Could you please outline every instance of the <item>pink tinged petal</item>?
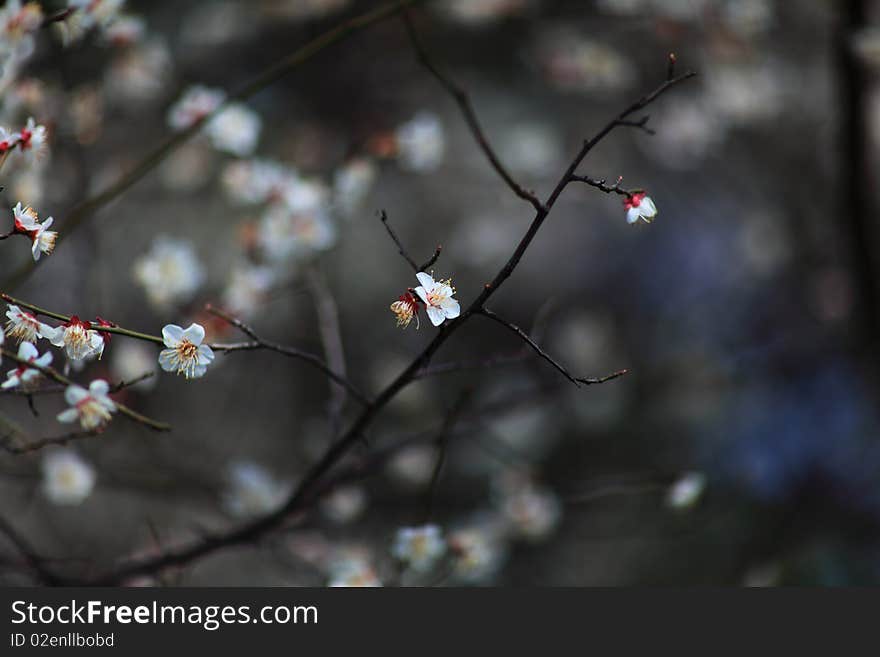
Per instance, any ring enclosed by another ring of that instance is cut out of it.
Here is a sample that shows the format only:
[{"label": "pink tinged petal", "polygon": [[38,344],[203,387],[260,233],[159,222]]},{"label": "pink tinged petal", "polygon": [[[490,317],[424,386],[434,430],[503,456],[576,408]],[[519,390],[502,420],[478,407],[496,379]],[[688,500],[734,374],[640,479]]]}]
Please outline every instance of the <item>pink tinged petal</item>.
[{"label": "pink tinged petal", "polygon": [[439,308],[432,306],[426,306],[426,312],[431,322],[434,326],[438,326],[444,322],[445,318],[443,311]]},{"label": "pink tinged petal", "polygon": [[167,372],[173,372],[177,370],[176,359],[176,349],[166,349],[161,351],[159,356],[158,361],[162,369]]},{"label": "pink tinged petal", "polygon": [[162,332],[163,339],[166,346],[172,348],[177,346],[183,338],[184,330],[179,326],[170,324],[163,327]]},{"label": "pink tinged petal", "polygon": [[69,423],[77,421],[79,414],[76,408],[70,408],[58,414],[56,419],[60,422],[65,423]]},{"label": "pink tinged petal", "polygon": [[432,291],[435,286],[435,282],[433,278],[428,274],[423,272],[417,272],[416,277],[423,287],[428,291]]},{"label": "pink tinged petal", "polygon": [[419,296],[423,303],[429,306],[426,289],[421,286],[417,286],[414,290],[418,296]]},{"label": "pink tinged petal", "polygon": [[77,385],[69,385],[65,391],[65,400],[69,405],[74,406],[88,397],[89,395],[87,390]]},{"label": "pink tinged petal", "polygon": [[183,338],[188,340],[196,345],[200,345],[205,336],[205,329],[201,325],[193,323],[183,332]]},{"label": "pink tinged petal", "polygon": [[627,223],[632,224],[638,221],[640,214],[639,209],[634,207],[635,208],[630,208],[627,212]]}]

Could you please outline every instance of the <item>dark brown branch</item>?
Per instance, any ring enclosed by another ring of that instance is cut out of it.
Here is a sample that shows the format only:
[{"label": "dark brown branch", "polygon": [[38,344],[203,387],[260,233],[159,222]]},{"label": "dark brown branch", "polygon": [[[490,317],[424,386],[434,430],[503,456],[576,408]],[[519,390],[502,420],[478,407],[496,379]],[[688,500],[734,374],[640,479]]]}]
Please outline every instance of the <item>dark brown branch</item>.
[{"label": "dark brown branch", "polygon": [[[0,389],[0,395],[25,396],[38,396],[63,393],[67,387],[66,385],[54,384],[33,390],[21,390],[16,388],[6,389]],[[129,381],[121,381],[110,386],[109,392],[112,394],[136,385],[155,376],[155,372],[147,372]]]},{"label": "dark brown branch", "polygon": [[453,361],[433,364],[422,369],[414,375],[414,379],[419,379],[443,374],[484,369],[488,369],[496,367],[520,363],[532,356],[526,350],[513,354],[507,354],[495,356],[481,360],[473,360]]},{"label": "dark brown branch", "polygon": [[585,176],[571,175],[571,181],[584,183],[608,194],[612,193],[628,197],[632,196],[635,190],[627,190],[620,187],[623,180],[621,175],[613,185],[608,185],[606,179],[595,179]]},{"label": "dark brown branch", "polygon": [[38,451],[46,447],[58,445],[65,445],[73,441],[103,435],[103,432],[97,431],[75,431],[63,435],[30,441],[22,445],[16,445],[10,444],[5,440],[0,442],[0,448],[8,453],[15,455],[20,455],[33,452]]},{"label": "dark brown branch", "polygon": [[389,235],[396,245],[400,254],[407,262],[415,273],[426,271],[436,262],[440,255],[443,247],[439,244],[430,258],[419,266],[414,259],[407,253],[402,243],[388,222],[387,214],[385,210],[380,210],[380,219]]},{"label": "dark brown branch", "polygon": [[588,385],[593,384],[603,383],[619,377],[627,373],[626,369],[620,370],[611,374],[601,377],[592,377],[586,378],[573,376],[560,364],[548,354],[524,331],[516,325],[506,320],[487,308],[481,308],[478,313],[498,323],[513,332],[525,342],[536,354],[549,363],[566,378],[577,386],[584,384]]},{"label": "dark brown branch", "polygon": [[501,162],[488,140],[481,126],[468,95],[459,85],[435,66],[419,38],[412,21],[407,12],[402,12],[402,17],[408,34],[419,61],[438,81],[452,97],[457,104],[475,140],[489,161],[492,167],[516,196],[530,203],[535,210],[540,211],[543,206],[535,193],[527,190],[517,183]]},{"label": "dark brown branch", "polygon": [[253,328],[249,325],[221,310],[209,304],[206,307],[206,311],[222,319],[240,330],[254,341],[226,344],[211,344],[213,351],[223,352],[267,350],[307,362],[325,374],[328,378],[344,387],[352,397],[365,406],[370,404],[369,399],[346,378],[333,370],[317,355],[291,347],[266,340],[257,335]]}]

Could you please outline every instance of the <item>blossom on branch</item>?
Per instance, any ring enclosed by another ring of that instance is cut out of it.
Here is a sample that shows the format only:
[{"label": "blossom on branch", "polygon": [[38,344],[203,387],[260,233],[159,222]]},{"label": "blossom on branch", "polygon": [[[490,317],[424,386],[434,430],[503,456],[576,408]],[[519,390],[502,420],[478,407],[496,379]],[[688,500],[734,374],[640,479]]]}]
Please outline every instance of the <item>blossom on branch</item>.
[{"label": "blossom on branch", "polygon": [[406,328],[415,317],[416,323],[416,328],[419,329],[419,320],[418,316],[420,300],[411,292],[409,291],[399,297],[399,299],[390,305],[391,311],[397,316],[397,327]]},{"label": "blossom on branch", "polygon": [[186,379],[198,378],[206,374],[207,366],[214,360],[214,353],[210,347],[202,344],[205,336],[205,329],[201,325],[193,323],[185,330],[179,326],[171,324],[165,326],[162,330],[163,338],[166,348],[160,352],[158,362],[164,371],[184,374]]},{"label": "blossom on branch", "polygon": [[241,157],[251,155],[257,146],[261,129],[261,119],[254,111],[239,102],[228,106],[207,124],[206,132],[215,148],[222,151]]},{"label": "blossom on branch", "polygon": [[460,314],[460,303],[452,297],[455,292],[451,279],[437,281],[430,275],[424,272],[418,272],[416,276],[421,285],[415,288],[415,292],[426,306],[426,313],[434,326],[438,326],[448,319],[457,318]]},{"label": "blossom on branch", "polygon": [[65,400],[72,407],[57,415],[58,422],[69,423],[79,420],[81,427],[88,432],[100,429],[110,421],[113,413],[117,410],[116,404],[108,397],[109,385],[104,379],[96,379],[90,383],[88,390],[78,385],[69,385],[65,391]]},{"label": "blossom on branch", "polygon": [[44,335],[53,345],[64,349],[67,358],[74,362],[103,352],[104,340],[98,332],[92,329],[90,322],[81,320],[75,315],[60,326],[51,329],[51,333],[47,331]]},{"label": "blossom on branch", "polygon": [[49,217],[42,224],[38,222],[38,214],[31,206],[23,207],[19,201],[13,209],[14,219],[14,232],[28,236],[32,243],[32,253],[34,261],[38,261],[42,253],[51,254],[55,247],[57,236],[57,231],[46,230],[53,224],[53,217]]},{"label": "blossom on branch", "polygon": [[26,342],[36,343],[39,338],[44,338],[54,334],[55,329],[39,321],[35,315],[21,310],[17,305],[9,304],[6,314],[7,320],[6,330],[11,338],[17,340],[19,343]]},{"label": "blossom on branch", "polygon": [[19,133],[10,132],[7,128],[0,126],[0,155],[15,147],[20,137]]},{"label": "blossom on branch", "polygon": [[26,126],[20,131],[18,145],[20,151],[32,159],[39,159],[43,154],[47,144],[47,130],[45,126],[36,124],[33,118],[28,118]]},{"label": "blossom on branch", "polygon": [[636,223],[641,217],[646,223],[651,223],[658,213],[657,209],[652,199],[643,192],[637,192],[625,197],[623,203],[624,207],[627,211],[627,222],[630,224]]},{"label": "blossom on branch", "polygon": [[[25,365],[21,364],[18,367],[7,372],[7,380],[0,387],[0,388],[5,389],[20,387],[24,389],[28,389],[29,385],[42,374],[39,369],[30,368]],[[53,353],[47,352],[41,356],[36,347],[31,342],[23,342],[19,345],[18,358],[29,363],[33,363],[40,367],[48,367],[51,363],[53,359]]]},{"label": "blossom on branch", "polygon": [[221,105],[225,99],[225,94],[222,90],[209,88],[201,85],[197,85],[189,88],[179,100],[171,106],[168,112],[167,120],[170,127],[175,130],[183,130],[209,115]]}]

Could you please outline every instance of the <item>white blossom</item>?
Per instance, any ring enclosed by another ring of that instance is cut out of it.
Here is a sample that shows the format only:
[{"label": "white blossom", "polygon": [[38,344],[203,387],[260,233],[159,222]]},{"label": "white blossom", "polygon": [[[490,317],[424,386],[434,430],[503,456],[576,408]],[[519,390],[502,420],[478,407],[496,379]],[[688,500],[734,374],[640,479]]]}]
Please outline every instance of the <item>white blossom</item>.
[{"label": "white blossom", "polygon": [[697,472],[691,472],[685,474],[674,483],[668,490],[666,500],[667,504],[672,508],[681,510],[693,507],[698,502],[704,491],[706,486],[706,478],[704,474]]},{"label": "white blossom", "polygon": [[68,359],[72,361],[76,361],[102,354],[104,345],[104,339],[96,330],[92,329],[89,322],[80,320],[77,316],[72,316],[68,321],[55,328],[50,332],[45,330],[45,337],[55,346],[63,348]]},{"label": "white blossom", "polygon": [[354,158],[341,167],[335,172],[333,184],[334,198],[334,206],[345,216],[353,215],[369,193],[373,186],[378,175],[378,171],[374,162],[366,158]]},{"label": "white blossom", "polygon": [[[30,383],[42,376],[42,372],[38,369],[30,368],[20,363],[17,368],[7,371],[7,380],[0,387],[4,389],[8,389],[17,387],[28,388]],[[18,354],[18,358],[41,367],[48,367],[51,363],[53,359],[53,353],[47,352],[41,356],[36,347],[31,342],[23,342],[19,345]]]},{"label": "white blossom", "polygon": [[185,330],[179,326],[170,324],[162,328],[162,335],[166,349],[161,351],[158,360],[159,364],[164,371],[184,374],[186,379],[199,378],[205,374],[208,366],[214,359],[214,354],[211,348],[207,345],[202,344],[205,336],[205,329],[201,325],[193,323]]},{"label": "white blossom", "polygon": [[26,235],[32,240],[32,254],[35,261],[39,260],[41,253],[51,254],[54,249],[58,232],[47,230],[53,223],[53,217],[47,218],[43,223],[39,223],[37,212],[31,207],[23,207],[19,201],[13,209],[14,219],[14,228],[16,232]]},{"label": "white blossom", "polygon": [[398,529],[391,551],[393,556],[416,571],[425,572],[431,569],[437,560],[441,558],[446,552],[446,545],[439,527],[435,525],[430,524],[419,527],[409,527]]},{"label": "white blossom", "polygon": [[416,276],[421,285],[413,289],[425,305],[427,314],[433,326],[438,326],[448,319],[454,319],[460,315],[460,303],[451,296],[456,292],[449,279],[442,281],[435,281],[432,276],[424,272],[418,272]]},{"label": "white blossom", "polygon": [[70,408],[58,414],[57,421],[65,423],[79,421],[82,428],[87,431],[94,431],[103,427],[111,420],[112,414],[117,411],[117,406],[109,397],[109,385],[104,379],[96,379],[91,382],[88,389],[75,385],[68,386],[65,391],[65,399]]},{"label": "white blossom", "polygon": [[274,283],[276,276],[273,270],[269,267],[254,265],[245,265],[234,268],[223,294],[223,302],[226,309],[236,316],[246,318],[253,315],[257,310]]},{"label": "white blossom", "polygon": [[20,342],[28,342],[35,343],[40,338],[44,338],[50,335],[54,335],[55,329],[38,320],[35,315],[21,310],[17,305],[9,304],[6,314],[7,319],[6,330],[10,338]]},{"label": "white blossom", "polygon": [[17,60],[22,60],[30,56],[34,49],[34,39],[33,34],[40,28],[43,18],[43,12],[38,2],[29,2],[23,5],[21,0],[7,0],[6,4],[0,11],[0,55]]},{"label": "white blossom", "polygon": [[658,212],[656,206],[651,198],[642,192],[638,192],[631,195],[626,196],[623,202],[624,208],[628,211],[626,216],[628,224],[632,224],[641,219],[648,223],[652,223]]},{"label": "white blossom", "polygon": [[77,505],[86,499],[91,493],[95,485],[96,475],[94,468],[74,452],[69,450],[56,450],[46,454],[42,460],[43,482],[43,491],[47,498],[53,503],[61,505]]},{"label": "white blossom", "polygon": [[210,114],[220,106],[225,101],[225,94],[222,90],[212,89],[201,85],[197,85],[189,88],[178,101],[169,108],[167,119],[169,126],[175,130],[184,130]]},{"label": "white blossom", "polygon": [[250,462],[238,462],[231,466],[228,473],[228,486],[223,498],[224,505],[231,514],[241,517],[250,517],[262,515],[276,510],[283,504],[289,494],[290,488],[289,484],[277,480],[261,466]]},{"label": "white blossom", "polygon": [[551,491],[529,483],[507,492],[504,497],[501,508],[503,514],[510,524],[511,529],[518,535],[531,541],[537,541],[545,538],[554,531],[561,521],[562,507],[556,495]]},{"label": "white blossom", "polygon": [[45,126],[36,124],[32,117],[27,120],[26,126],[19,132],[18,148],[21,153],[32,161],[43,156],[47,145],[47,130]]},{"label": "white blossom", "polygon": [[260,136],[261,124],[260,117],[252,110],[240,103],[235,103],[227,107],[217,116],[210,121],[206,127],[206,132],[214,146],[219,150],[241,157],[251,155],[255,149]]},{"label": "white blossom", "polygon": [[421,112],[408,122],[398,127],[395,134],[396,139],[398,159],[402,167],[408,170],[419,172],[428,172],[437,169],[442,163],[445,154],[446,142],[443,126],[438,117],[428,112]]},{"label": "white blossom", "polygon": [[151,303],[160,308],[165,308],[173,304],[186,302],[190,300],[202,285],[204,278],[204,271],[190,242],[160,236],[154,242],[150,251],[134,263],[134,275],[136,280],[144,289]]}]

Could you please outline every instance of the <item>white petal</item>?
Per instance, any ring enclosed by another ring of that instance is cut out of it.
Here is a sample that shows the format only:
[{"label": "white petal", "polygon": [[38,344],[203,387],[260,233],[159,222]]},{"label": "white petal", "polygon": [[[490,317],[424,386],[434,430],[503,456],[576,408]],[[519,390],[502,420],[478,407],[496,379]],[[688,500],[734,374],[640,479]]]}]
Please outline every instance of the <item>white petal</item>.
[{"label": "white petal", "polygon": [[38,358],[34,360],[34,364],[44,367],[48,367],[52,363],[53,359],[53,354],[48,351]]},{"label": "white petal", "polygon": [[460,305],[458,301],[450,298],[445,301],[441,306],[442,311],[444,312],[446,317],[452,319],[458,317],[460,314]]},{"label": "white petal", "polygon": [[183,333],[183,338],[188,340],[198,346],[204,340],[205,334],[205,328],[198,324],[192,323]]},{"label": "white petal", "polygon": [[657,212],[658,212],[656,206],[650,197],[645,196],[642,201],[638,208],[642,216],[649,218],[656,216]]},{"label": "white petal", "polygon": [[215,355],[213,351],[209,346],[205,345],[201,345],[198,349],[198,363],[201,365],[206,365],[210,363],[214,360]]},{"label": "white petal", "polygon": [[438,326],[444,322],[445,318],[443,311],[439,308],[432,306],[426,306],[426,312],[431,322],[434,326]]},{"label": "white petal", "polygon": [[69,385],[65,391],[65,400],[72,407],[90,395],[87,390],[77,385]]},{"label": "white petal", "polygon": [[162,332],[164,342],[167,347],[176,347],[182,339],[184,331],[180,326],[170,324],[163,327]]},{"label": "white petal", "polygon": [[99,395],[106,396],[109,391],[109,385],[106,380],[101,379],[93,380],[89,386],[89,392],[95,395]]},{"label": "white petal", "polygon": [[429,291],[433,290],[435,283],[434,279],[428,274],[423,272],[418,272],[416,275],[417,279],[426,290]]},{"label": "white petal", "polygon": [[640,217],[640,213],[638,208],[630,208],[627,212],[627,223],[632,224],[638,221]]},{"label": "white petal", "polygon": [[73,422],[77,420],[79,416],[78,412],[75,408],[71,408],[61,412],[57,416],[57,421],[64,423],[68,423]]},{"label": "white petal", "polygon": [[28,342],[22,342],[19,347],[18,353],[18,357],[25,360],[29,361],[35,359],[38,355],[38,351],[32,343]]},{"label": "white petal", "polygon": [[162,369],[167,372],[173,372],[177,370],[176,363],[176,351],[173,349],[166,349],[161,351],[159,356],[158,361]]}]

